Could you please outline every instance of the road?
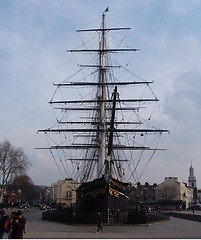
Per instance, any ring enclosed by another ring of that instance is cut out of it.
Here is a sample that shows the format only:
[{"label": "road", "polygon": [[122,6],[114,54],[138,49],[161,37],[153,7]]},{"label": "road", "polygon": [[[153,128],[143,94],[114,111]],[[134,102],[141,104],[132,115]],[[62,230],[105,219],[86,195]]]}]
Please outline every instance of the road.
[{"label": "road", "polygon": [[46,221],[41,218],[42,214],[40,210],[34,208],[23,214],[27,219],[28,223],[27,230],[27,234],[24,234],[24,238],[29,239],[69,239],[104,239],[104,238],[111,239],[121,239],[125,238],[129,239],[142,238],[149,239],[153,238],[157,239],[168,238],[191,238],[189,239],[197,238],[201,238],[201,222],[186,220],[172,217],[168,220],[148,225],[104,225],[104,233],[96,233],[97,228],[96,225],[70,225],[52,222]]}]

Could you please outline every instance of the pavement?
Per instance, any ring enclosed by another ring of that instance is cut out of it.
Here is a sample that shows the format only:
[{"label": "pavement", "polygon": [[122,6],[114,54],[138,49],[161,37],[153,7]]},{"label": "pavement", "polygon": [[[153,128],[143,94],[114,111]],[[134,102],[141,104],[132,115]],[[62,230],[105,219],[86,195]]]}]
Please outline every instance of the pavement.
[{"label": "pavement", "polygon": [[[70,225],[59,223],[42,220],[42,215],[41,211],[37,210],[29,210],[29,211],[24,213],[24,214],[28,221],[27,232],[24,236],[24,238],[29,239],[126,239],[159,239],[170,238],[174,239],[181,238],[185,239],[189,238],[191,239],[196,238],[201,239],[201,223],[194,221],[172,217],[168,220],[150,224],[134,225],[117,225],[119,224],[111,225],[103,224],[104,232],[96,233],[97,227],[96,225]],[[201,211],[196,211],[195,214],[201,214]],[[192,214],[192,211],[185,211],[191,214]]]},{"label": "pavement", "polygon": [[46,239],[44,238],[53,239],[115,239],[152,239],[157,239],[170,238],[174,239],[181,238],[185,239],[188,238],[192,239],[195,238],[201,238],[201,229],[200,223],[176,218],[172,218],[169,220],[165,221],[154,224],[148,225],[129,225],[120,226],[116,225],[112,226],[103,226],[105,232],[96,233],[97,227],[94,225],[73,225],[75,226],[69,225],[52,223],[48,223],[48,229],[45,225],[44,222],[40,224],[42,228],[37,227],[28,229],[28,231],[24,237],[28,239],[35,238]]},{"label": "pavement", "polygon": [[[174,239],[181,238],[191,238],[189,239],[197,238],[201,239],[201,223],[172,217],[168,220],[151,224],[133,225],[103,225],[104,232],[96,233],[97,227],[96,225],[70,225],[52,222],[42,220],[41,218],[36,218],[35,214],[35,218],[31,218],[28,226],[28,230],[24,237],[28,239],[34,238],[49,239],[125,239],[157,239],[170,238]],[[195,214],[201,214],[201,211],[196,211]],[[185,211],[191,214],[191,211]],[[29,218],[27,215],[27,219]]]}]

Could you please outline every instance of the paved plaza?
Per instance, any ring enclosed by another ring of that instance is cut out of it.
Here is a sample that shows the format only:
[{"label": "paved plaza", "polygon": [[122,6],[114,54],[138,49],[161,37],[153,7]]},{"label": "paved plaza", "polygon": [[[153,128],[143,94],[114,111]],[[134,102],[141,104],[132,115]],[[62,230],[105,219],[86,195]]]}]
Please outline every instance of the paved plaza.
[{"label": "paved plaza", "polygon": [[[183,219],[175,218],[171,217],[170,220],[166,220],[161,222],[155,223],[148,225],[103,225],[105,231],[102,233],[96,233],[97,228],[96,225],[70,225],[52,222],[46,221],[41,219],[41,212],[38,210],[29,210],[25,215],[28,221],[28,225],[27,232],[24,236],[24,238],[29,239],[47,239],[45,238],[52,239],[121,239],[125,238],[130,239],[149,239],[153,238],[157,239],[168,238],[201,238],[201,222],[192,221]],[[196,214],[201,214],[201,212],[196,211],[195,215]]]}]

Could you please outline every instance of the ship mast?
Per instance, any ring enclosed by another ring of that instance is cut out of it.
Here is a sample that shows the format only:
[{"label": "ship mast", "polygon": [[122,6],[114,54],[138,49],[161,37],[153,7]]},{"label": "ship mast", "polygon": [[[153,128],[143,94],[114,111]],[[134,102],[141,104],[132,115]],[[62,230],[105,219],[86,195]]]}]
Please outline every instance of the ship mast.
[{"label": "ship mast", "polygon": [[[139,112],[142,112],[145,107],[144,103],[151,103],[159,101],[153,93],[146,95],[142,97],[137,95],[126,95],[118,99],[118,107],[116,104],[117,88],[126,87],[132,88],[144,86],[149,90],[149,86],[153,81],[126,79],[122,81],[107,75],[110,69],[121,68],[125,68],[109,57],[115,53],[134,52],[140,49],[127,47],[123,49],[120,44],[114,48],[109,48],[106,41],[108,32],[113,31],[123,31],[131,29],[126,27],[107,27],[105,24],[106,13],[108,8],[102,14],[101,26],[99,28],[83,29],[77,30],[77,32],[94,32],[98,34],[98,46],[95,48],[87,47],[67,50],[67,52],[76,53],[90,53],[97,54],[98,58],[96,63],[78,65],[82,68],[92,68],[97,69],[93,72],[98,74],[96,81],[92,81],[87,78],[85,82],[77,80],[69,81],[70,78],[63,82],[53,84],[57,89],[50,103],[55,111],[61,110],[61,118],[57,118],[57,124],[52,127],[38,130],[38,132],[44,132],[48,138],[50,134],[58,134],[58,141],[52,141],[52,137],[50,137],[50,142],[48,147],[38,148],[36,149],[49,149],[54,158],[53,152],[58,152],[59,159],[61,162],[60,153],[64,156],[64,160],[66,165],[62,164],[62,171],[65,170],[65,174],[69,171],[68,162],[78,166],[76,169],[82,173],[80,181],[83,182],[98,178],[103,174],[111,175],[111,165],[113,164],[112,173],[119,178],[119,171],[121,163],[135,159],[139,159],[138,163],[131,169],[131,176],[136,182],[136,178],[134,174],[143,154],[137,152],[164,150],[153,144],[157,140],[143,142],[141,136],[146,136],[146,140],[150,135],[160,135],[164,132],[170,131],[156,128],[139,116]],[[62,100],[58,100],[56,95],[66,88],[72,89],[72,93],[78,89],[83,88],[90,89],[94,95],[91,99],[87,93],[82,99],[79,94],[72,98],[71,94]],[[114,85],[115,90],[111,99],[108,94]],[[119,118],[119,115],[124,113],[130,118]],[[113,135],[115,131],[114,140],[113,145]],[[71,169],[74,175],[74,168]],[[73,74],[72,78],[77,74]],[[81,115],[83,111],[85,115]],[[107,118],[111,115],[111,119]]]},{"label": "ship mast", "polygon": [[116,102],[116,98],[118,93],[117,92],[117,87],[116,85],[113,93],[113,101],[112,112],[110,125],[109,132],[108,149],[107,155],[106,166],[106,175],[110,176],[111,174],[111,169],[112,157],[113,141],[114,126],[115,114]]},{"label": "ship mast", "polygon": [[100,174],[103,168],[104,163],[106,154],[106,133],[105,106],[105,70],[106,72],[105,63],[105,16],[105,12],[103,12],[102,17],[102,29],[99,44],[99,50],[100,48],[99,57],[99,66],[100,64],[99,71],[99,82],[101,87],[100,88],[100,94],[99,98],[100,100],[100,104],[99,123],[100,123],[99,127],[101,131],[99,131],[99,138],[98,140],[100,144],[99,145],[99,153],[97,171],[97,176]]}]

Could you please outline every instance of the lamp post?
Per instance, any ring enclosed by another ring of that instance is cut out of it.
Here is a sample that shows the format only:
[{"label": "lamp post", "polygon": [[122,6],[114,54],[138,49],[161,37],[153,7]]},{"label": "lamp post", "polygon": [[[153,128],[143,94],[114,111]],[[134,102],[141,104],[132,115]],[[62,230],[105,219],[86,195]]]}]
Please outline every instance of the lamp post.
[{"label": "lamp post", "polygon": [[21,193],[22,193],[21,189],[19,189],[17,190],[18,194],[18,205],[22,204],[21,203]]}]

